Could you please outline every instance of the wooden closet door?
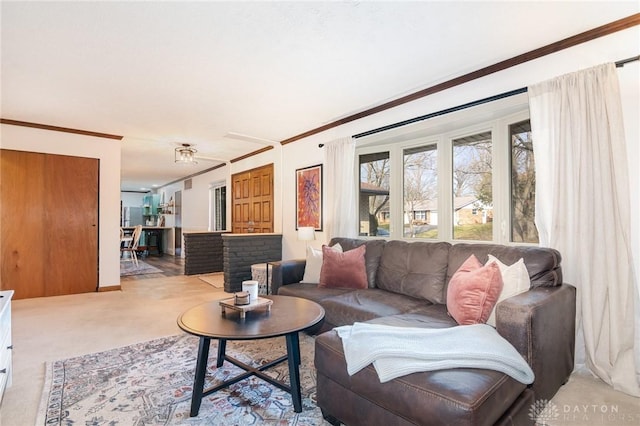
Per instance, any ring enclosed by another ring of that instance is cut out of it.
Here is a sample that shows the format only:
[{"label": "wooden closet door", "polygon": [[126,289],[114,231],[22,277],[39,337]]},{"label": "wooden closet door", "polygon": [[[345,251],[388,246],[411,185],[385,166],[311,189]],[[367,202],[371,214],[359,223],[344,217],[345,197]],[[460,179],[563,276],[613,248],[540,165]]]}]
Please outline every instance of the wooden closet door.
[{"label": "wooden closet door", "polygon": [[0,153],[1,164],[0,179],[2,267],[1,288],[15,290],[15,299],[70,294],[96,291],[98,284],[98,204],[99,160],[86,158],[3,150]]},{"label": "wooden closet door", "polygon": [[0,289],[5,290],[14,289],[14,299],[37,297],[45,295],[45,248],[42,242],[46,234],[43,206],[45,187],[44,169],[45,155],[18,151],[0,150],[0,242],[1,250]]},{"label": "wooden closet door", "polygon": [[48,271],[45,284],[45,292],[47,296],[82,293],[96,291],[98,286],[98,206],[99,160],[95,159],[56,155],[49,155],[45,164],[45,178],[47,182],[44,199],[45,207],[45,221],[47,244],[46,260]]}]

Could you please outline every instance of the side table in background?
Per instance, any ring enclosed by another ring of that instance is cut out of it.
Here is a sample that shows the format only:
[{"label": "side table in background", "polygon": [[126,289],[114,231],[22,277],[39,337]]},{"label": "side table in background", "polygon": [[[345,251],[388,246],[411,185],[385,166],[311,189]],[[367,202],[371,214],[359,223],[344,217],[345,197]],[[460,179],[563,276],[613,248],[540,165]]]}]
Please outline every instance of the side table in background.
[{"label": "side table in background", "polygon": [[271,294],[272,265],[268,262],[263,262],[265,263],[260,263],[251,265],[252,280],[258,281],[259,285],[259,295],[267,295]]}]

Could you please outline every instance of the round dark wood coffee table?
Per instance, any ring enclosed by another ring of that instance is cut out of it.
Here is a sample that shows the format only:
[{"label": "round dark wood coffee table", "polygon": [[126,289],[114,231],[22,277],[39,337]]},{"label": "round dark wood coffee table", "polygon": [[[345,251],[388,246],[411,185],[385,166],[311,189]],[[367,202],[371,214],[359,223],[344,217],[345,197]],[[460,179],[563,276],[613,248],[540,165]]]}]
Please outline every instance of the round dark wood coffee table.
[{"label": "round dark wood coffee table", "polygon": [[[179,327],[184,331],[200,338],[198,350],[190,416],[197,416],[202,398],[221,389],[254,375],[291,394],[295,412],[302,412],[302,406],[299,370],[300,361],[299,332],[312,327],[324,319],[324,309],[314,302],[301,297],[275,296],[260,296],[274,301],[268,312],[265,308],[246,312],[245,318],[241,318],[240,312],[227,309],[224,315],[218,301],[208,302],[191,308],[180,315],[177,321]],[[253,340],[276,337],[286,336],[287,354],[257,368],[246,364],[225,354],[227,340]],[[211,338],[219,341],[216,367],[221,367],[226,360],[246,371],[205,391],[204,384]],[[262,372],[284,361],[288,359],[290,385],[274,379]]]}]

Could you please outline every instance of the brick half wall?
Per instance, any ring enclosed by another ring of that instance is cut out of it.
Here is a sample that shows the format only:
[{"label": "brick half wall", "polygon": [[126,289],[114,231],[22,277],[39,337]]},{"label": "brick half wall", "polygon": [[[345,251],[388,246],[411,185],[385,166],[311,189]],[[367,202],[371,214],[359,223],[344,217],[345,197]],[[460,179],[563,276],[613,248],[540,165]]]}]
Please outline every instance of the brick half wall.
[{"label": "brick half wall", "polygon": [[184,233],[185,255],[185,275],[203,274],[223,271],[223,249],[222,232],[196,232],[192,233]]},{"label": "brick half wall", "polygon": [[224,290],[227,292],[234,292],[241,291],[242,287],[242,281],[252,279],[251,268],[251,264],[263,263],[274,261],[278,261],[282,259],[282,234],[222,234],[223,250]]}]

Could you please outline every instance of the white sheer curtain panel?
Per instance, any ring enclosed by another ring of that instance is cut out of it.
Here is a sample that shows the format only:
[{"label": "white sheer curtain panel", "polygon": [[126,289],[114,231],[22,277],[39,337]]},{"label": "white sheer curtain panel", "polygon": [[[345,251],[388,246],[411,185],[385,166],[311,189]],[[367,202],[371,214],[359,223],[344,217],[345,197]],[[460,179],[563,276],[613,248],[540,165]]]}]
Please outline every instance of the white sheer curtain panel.
[{"label": "white sheer curtain panel", "polygon": [[324,147],[325,152],[326,186],[327,191],[326,204],[327,219],[325,223],[328,240],[334,237],[348,237],[352,238],[356,236],[356,224],[357,224],[354,174],[355,168],[355,154],[356,140],[350,137],[345,137],[326,143]]},{"label": "white sheer curtain panel", "polygon": [[640,376],[634,357],[634,351],[640,349],[634,339],[636,291],[637,282],[633,269],[630,240],[630,193],[622,112],[617,74],[615,64],[605,64],[529,86],[530,111],[536,166],[536,219],[541,245],[558,249],[563,257],[563,273],[565,281],[577,287],[577,353],[584,351],[584,359],[577,358],[577,364],[584,362],[591,371],[616,389],[640,397]]}]

